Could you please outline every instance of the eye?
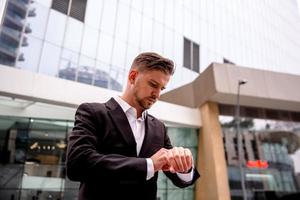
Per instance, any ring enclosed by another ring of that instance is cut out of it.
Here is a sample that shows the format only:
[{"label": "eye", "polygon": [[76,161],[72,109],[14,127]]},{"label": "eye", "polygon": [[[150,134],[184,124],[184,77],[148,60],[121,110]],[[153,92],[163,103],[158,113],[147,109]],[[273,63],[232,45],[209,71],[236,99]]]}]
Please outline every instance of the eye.
[{"label": "eye", "polygon": [[157,87],[158,89],[158,85],[157,84],[153,82],[149,82],[149,84],[151,87],[156,89]]}]

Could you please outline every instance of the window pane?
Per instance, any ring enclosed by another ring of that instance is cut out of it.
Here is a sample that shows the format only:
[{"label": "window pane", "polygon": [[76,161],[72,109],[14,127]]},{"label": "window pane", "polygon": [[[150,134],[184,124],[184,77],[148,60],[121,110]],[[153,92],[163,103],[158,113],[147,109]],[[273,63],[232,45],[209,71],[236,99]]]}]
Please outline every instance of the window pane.
[{"label": "window pane", "polygon": [[56,76],[58,72],[59,58],[61,49],[58,46],[45,42],[44,45],[41,57],[40,67],[39,68],[39,72],[45,74],[53,76]]},{"label": "window pane", "polygon": [[153,38],[152,43],[152,47],[153,51],[157,52],[161,54],[163,50],[163,25],[161,23],[155,22],[154,23]]},{"label": "window pane", "polygon": [[129,21],[129,17],[130,11],[128,6],[124,4],[120,3],[118,7],[117,19],[116,26],[116,37],[124,41],[128,40],[127,39],[128,31]]},{"label": "window pane", "polygon": [[84,21],[85,13],[86,9],[86,5],[87,1],[85,0],[72,0],[72,3],[70,12],[70,16],[75,18],[81,21]]},{"label": "window pane", "polygon": [[193,43],[193,71],[194,71],[198,73],[199,73],[199,45],[198,45],[195,43]]},{"label": "window pane", "polygon": [[29,119],[23,119],[7,117],[0,117],[0,125],[1,123],[0,132],[0,172],[1,176],[0,181],[0,195],[1,199],[19,199],[19,186],[23,175],[24,165],[26,158],[26,152],[28,137],[28,127]]},{"label": "window pane", "polygon": [[53,0],[52,3],[52,4],[51,8],[56,10],[65,14],[67,14],[68,10],[69,0]]},{"label": "window pane", "polygon": [[110,66],[108,64],[101,62],[97,62],[95,71],[94,84],[94,85],[99,87],[108,88],[108,84],[110,76],[109,75]]},{"label": "window pane", "polygon": [[174,33],[171,29],[167,28],[165,28],[164,35],[164,46],[163,44],[164,52],[163,50],[164,56],[165,56],[169,58],[173,58],[173,54],[174,50],[173,46],[174,44],[173,45],[174,37]]},{"label": "window pane", "polygon": [[[142,34],[141,45],[142,49],[149,50],[151,47],[153,32],[153,23],[152,19],[144,16],[142,20]],[[147,2],[149,1],[144,1]]]},{"label": "window pane", "polygon": [[91,85],[93,82],[94,71],[95,65],[95,61],[92,59],[85,56],[81,55],[79,62],[77,78],[77,81],[82,83],[89,84]]},{"label": "window pane", "polygon": [[141,13],[138,12],[133,9],[132,8],[131,13],[129,29],[128,42],[134,45],[138,45],[137,46],[140,44],[141,32],[141,28],[142,24],[141,23],[142,17]]},{"label": "window pane", "polygon": [[62,78],[69,80],[75,80],[76,76],[76,72],[78,60],[79,54],[73,51],[65,49],[63,49],[62,53],[62,57],[60,61],[59,68],[59,77]]},{"label": "window pane", "polygon": [[57,45],[60,46],[62,45],[63,41],[64,34],[66,26],[66,22],[67,16],[60,13],[56,11],[51,10],[50,13],[48,21],[46,33],[45,40]]},{"label": "window pane", "polygon": [[101,61],[106,63],[110,63],[112,51],[113,37],[104,33],[102,33],[99,40],[98,47],[97,59]]},{"label": "window pane", "polygon": [[66,34],[65,38],[64,45],[65,47],[74,51],[79,52],[82,36],[83,28],[83,24],[80,22],[71,18],[68,19]]},{"label": "window pane", "polygon": [[116,13],[117,3],[119,3],[115,0],[110,0],[108,1],[103,1],[104,5],[102,16],[101,25],[100,29],[109,34],[113,35],[114,33],[114,29],[116,21]]},{"label": "window pane", "polygon": [[184,38],[184,64],[183,62],[185,68],[191,69],[191,41],[187,40],[189,39]]},{"label": "window pane", "polygon": [[86,13],[85,20],[85,24],[92,27],[96,29],[99,29],[100,24],[101,20],[102,10],[103,5],[103,1],[95,0],[89,0],[87,3]]},{"label": "window pane", "polygon": [[126,50],[127,46],[126,43],[121,41],[122,40],[115,39],[114,43],[112,59],[112,65],[118,66],[119,68],[123,68],[125,64],[126,54]]},{"label": "window pane", "polygon": [[36,0],[33,2],[36,2],[48,8],[50,8],[52,0]]},{"label": "window pane", "polygon": [[110,74],[109,72],[110,77],[108,87],[110,89],[118,91],[122,91],[122,87],[121,83],[123,83],[123,79],[126,77],[125,74],[125,69],[117,67],[118,66],[112,66],[110,70]]},{"label": "window pane", "polygon": [[98,41],[98,37],[99,33],[96,29],[91,28],[87,26],[85,26],[84,31],[82,47],[81,51],[82,53],[83,54],[89,57],[94,58],[96,57],[96,50]]},{"label": "window pane", "polygon": [[33,2],[30,7],[29,11],[28,12],[27,23],[28,23],[27,27],[27,31],[25,31],[28,35],[32,35],[38,38],[43,39],[43,38],[45,34],[48,16],[49,8],[46,8],[45,6],[35,2]]},{"label": "window pane", "polygon": [[19,69],[20,68],[36,72],[38,71],[38,65],[42,49],[42,40],[38,39],[37,38],[28,36],[26,40],[27,45],[21,47],[20,50],[20,55],[18,60],[17,61],[16,65]]}]

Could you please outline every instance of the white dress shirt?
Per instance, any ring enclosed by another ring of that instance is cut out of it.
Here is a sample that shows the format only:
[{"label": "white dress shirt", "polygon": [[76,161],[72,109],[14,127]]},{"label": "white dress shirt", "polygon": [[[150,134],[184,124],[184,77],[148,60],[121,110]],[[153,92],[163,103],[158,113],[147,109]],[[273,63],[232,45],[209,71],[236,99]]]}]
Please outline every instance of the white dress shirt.
[{"label": "white dress shirt", "polygon": [[[132,107],[125,101],[120,97],[118,96],[114,98],[118,103],[124,112],[128,120],[134,136],[136,143],[136,149],[137,155],[139,155],[143,142],[145,134],[145,122],[147,114],[147,110],[143,112],[141,117],[137,118],[137,113],[136,109]],[[146,158],[147,164],[147,175],[146,180],[148,180],[154,176],[154,167],[153,162],[151,158]],[[186,173],[182,174],[183,173],[177,173],[178,177],[184,181],[187,182],[191,181],[193,176],[193,169],[190,173]]]}]

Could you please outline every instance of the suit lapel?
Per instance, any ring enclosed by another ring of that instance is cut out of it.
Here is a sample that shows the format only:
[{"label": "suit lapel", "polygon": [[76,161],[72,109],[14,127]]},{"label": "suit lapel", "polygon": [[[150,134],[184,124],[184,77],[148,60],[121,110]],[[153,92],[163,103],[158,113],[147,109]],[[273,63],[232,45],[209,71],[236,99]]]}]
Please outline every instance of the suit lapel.
[{"label": "suit lapel", "polygon": [[136,143],[134,137],[134,136],[127,118],[124,112],[117,102],[112,98],[106,103],[107,108],[109,109],[108,113],[114,124],[117,128],[118,130],[121,134],[124,139],[128,144],[128,145],[136,147]]}]

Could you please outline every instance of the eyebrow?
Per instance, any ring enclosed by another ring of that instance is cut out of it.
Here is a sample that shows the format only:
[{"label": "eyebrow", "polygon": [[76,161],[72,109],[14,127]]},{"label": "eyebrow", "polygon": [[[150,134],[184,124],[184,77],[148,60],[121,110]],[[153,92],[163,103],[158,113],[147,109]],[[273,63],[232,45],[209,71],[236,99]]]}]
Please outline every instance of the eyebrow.
[{"label": "eyebrow", "polygon": [[[161,84],[156,81],[152,79],[150,79],[150,81],[155,83],[155,84],[159,85]],[[161,90],[167,89],[163,86],[162,85]]]}]

